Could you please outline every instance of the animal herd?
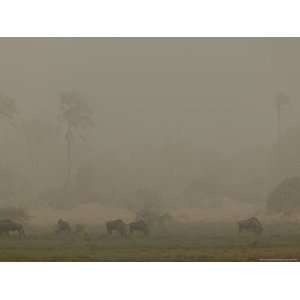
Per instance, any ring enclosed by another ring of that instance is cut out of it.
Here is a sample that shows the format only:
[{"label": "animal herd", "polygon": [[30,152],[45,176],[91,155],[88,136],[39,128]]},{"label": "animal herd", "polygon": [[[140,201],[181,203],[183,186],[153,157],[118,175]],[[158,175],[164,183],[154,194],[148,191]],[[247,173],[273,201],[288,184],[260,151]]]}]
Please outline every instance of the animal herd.
[{"label": "animal herd", "polygon": [[[111,235],[115,232],[122,237],[126,237],[130,234],[134,234],[135,232],[139,232],[146,236],[150,235],[150,227],[144,220],[140,220],[134,221],[128,224],[121,219],[117,219],[106,222],[106,230],[108,235]],[[0,236],[8,236],[13,233],[17,233],[21,237],[25,237],[25,233],[23,225],[12,220],[8,219],[0,220]],[[239,233],[246,232],[251,232],[257,235],[257,236],[261,235],[263,231],[263,227],[259,220],[255,217],[253,217],[248,219],[239,221],[237,224]],[[77,234],[81,234],[85,232],[84,226],[80,224],[76,224],[73,231],[70,224],[70,223],[62,219],[59,219],[56,225],[55,234],[67,234],[73,232]]]},{"label": "animal herd", "polygon": [[145,236],[149,235],[150,232],[148,224],[146,224],[146,222],[142,220],[140,220],[126,224],[123,220],[120,219],[109,221],[106,224],[106,229],[108,234],[112,235],[113,231],[115,231],[119,233],[122,237],[126,237],[128,234],[128,230],[131,235],[135,232],[140,232],[144,234]]},{"label": "animal herd", "polygon": [[[112,235],[114,231],[122,237],[126,237],[130,234],[137,232],[139,232],[146,236],[150,235],[150,226],[143,220],[138,220],[127,224],[121,219],[114,219],[116,220],[106,221],[106,230],[108,235]],[[246,220],[242,220],[237,223],[238,227],[238,233],[247,232],[251,232],[257,235],[261,235],[263,231],[263,227],[260,221],[256,217],[252,217]],[[57,233],[64,232],[71,232],[71,227],[67,221],[59,220],[57,225],[58,229],[57,228]],[[78,224],[76,228],[78,228]]]}]

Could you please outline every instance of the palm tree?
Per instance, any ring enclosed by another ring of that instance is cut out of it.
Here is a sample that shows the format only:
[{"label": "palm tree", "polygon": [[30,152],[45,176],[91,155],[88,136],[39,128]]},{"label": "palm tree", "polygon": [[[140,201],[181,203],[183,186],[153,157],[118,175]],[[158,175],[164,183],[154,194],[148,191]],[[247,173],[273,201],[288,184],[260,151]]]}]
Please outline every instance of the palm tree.
[{"label": "palm tree", "polygon": [[278,166],[278,176],[281,177],[282,169],[283,166],[282,166],[281,139],[281,127],[282,119],[281,121],[282,115],[282,111],[283,107],[288,105],[290,102],[290,97],[285,94],[281,92],[280,92],[276,94],[276,99],[277,117],[277,144],[278,158],[277,162]]},{"label": "palm tree", "polygon": [[[11,124],[11,125],[15,126],[12,122],[17,112],[16,105],[14,99],[10,98],[10,97],[0,93],[0,118],[8,120]],[[13,186],[14,176],[9,172],[8,172],[1,177],[1,182],[3,181],[5,182],[4,186],[2,182],[2,184],[4,189],[7,194],[6,196],[12,198],[14,197],[14,194],[12,186]]]},{"label": "palm tree", "polygon": [[71,181],[72,163],[72,155],[71,151],[74,138],[76,133],[80,138],[84,139],[83,132],[93,125],[92,118],[92,113],[87,103],[83,100],[82,95],[77,92],[73,91],[68,91],[70,92],[65,92],[60,95],[60,100],[61,110],[60,114],[59,119],[65,126],[65,137],[67,149],[67,174],[66,185],[69,186]]},{"label": "palm tree", "polygon": [[15,101],[15,100],[1,93],[0,94],[0,119],[3,120],[8,121],[12,127],[16,128],[16,124],[13,121],[17,112]]},{"label": "palm tree", "polygon": [[278,92],[276,96],[276,100],[277,118],[277,136],[278,142],[277,140],[278,146],[278,150],[280,156],[280,152],[281,134],[281,118],[282,108],[287,105],[289,104],[289,97],[283,93],[282,92]]}]

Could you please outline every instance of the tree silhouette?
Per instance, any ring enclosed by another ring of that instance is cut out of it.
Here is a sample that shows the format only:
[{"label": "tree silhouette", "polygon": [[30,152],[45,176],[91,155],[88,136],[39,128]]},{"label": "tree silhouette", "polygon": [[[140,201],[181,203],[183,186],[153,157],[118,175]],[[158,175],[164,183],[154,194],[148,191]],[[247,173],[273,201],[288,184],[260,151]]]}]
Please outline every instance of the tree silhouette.
[{"label": "tree silhouette", "polygon": [[5,118],[11,120],[14,118],[17,112],[16,105],[14,99],[11,98],[5,95],[0,93],[0,117]]},{"label": "tree silhouette", "polygon": [[65,125],[65,137],[67,148],[67,174],[66,185],[69,186],[71,181],[72,163],[72,153],[71,153],[74,137],[76,134],[82,139],[84,139],[84,133],[87,129],[93,125],[92,118],[92,113],[87,103],[83,99],[82,95],[77,92],[73,91],[68,91],[70,92],[65,92],[60,95],[60,113],[59,118],[60,122]]},{"label": "tree silhouette", "polygon": [[279,213],[283,213],[289,215],[293,213],[299,213],[300,209],[300,177],[290,177],[285,179],[272,190],[267,200],[267,210],[270,212]]}]

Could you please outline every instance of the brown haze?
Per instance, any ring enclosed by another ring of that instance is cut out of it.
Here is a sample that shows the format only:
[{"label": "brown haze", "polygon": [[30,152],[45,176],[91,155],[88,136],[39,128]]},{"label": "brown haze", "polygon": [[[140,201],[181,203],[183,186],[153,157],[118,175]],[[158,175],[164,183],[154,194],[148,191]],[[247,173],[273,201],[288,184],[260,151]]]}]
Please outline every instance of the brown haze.
[{"label": "brown haze", "polygon": [[[300,66],[300,39],[148,39],[69,38],[53,39],[1,39],[0,41],[0,92],[16,100],[17,114],[11,121],[1,118],[0,135],[0,179],[0,208],[12,206],[25,208],[31,217],[31,223],[55,223],[60,216],[73,222],[96,223],[115,218],[132,219],[140,208],[148,204],[138,191],[145,190],[154,194],[150,201],[157,210],[170,213],[183,222],[210,220],[223,220],[234,221],[254,215],[267,218],[266,203],[269,193],[282,178],[300,175],[300,148],[289,135],[300,133],[300,90],[299,86]],[[59,197],[55,191],[66,185],[67,161],[65,130],[59,121],[61,92],[77,91],[92,110],[93,124],[82,133],[84,137],[74,136],[71,152],[70,196]],[[279,91],[290,97],[290,104],[282,109],[282,166],[278,169],[277,152],[277,121],[275,98]]]}]

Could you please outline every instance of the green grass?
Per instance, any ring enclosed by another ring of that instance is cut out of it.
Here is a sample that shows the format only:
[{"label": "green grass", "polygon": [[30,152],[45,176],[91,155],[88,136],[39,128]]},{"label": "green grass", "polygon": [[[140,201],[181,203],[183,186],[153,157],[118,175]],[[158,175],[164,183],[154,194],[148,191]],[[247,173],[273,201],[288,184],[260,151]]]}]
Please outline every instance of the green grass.
[{"label": "green grass", "polygon": [[247,261],[300,259],[300,227],[292,224],[269,226],[259,240],[256,245],[253,245],[254,237],[250,234],[239,235],[234,226],[221,224],[201,224],[196,226],[174,228],[171,232],[163,234],[154,234],[148,238],[137,236],[126,239],[122,239],[117,236],[109,237],[103,234],[99,235],[95,234],[88,240],[72,237],[58,238],[50,234],[38,233],[28,234],[27,238],[21,240],[16,237],[0,238],[0,261]]},{"label": "green grass", "polygon": [[175,243],[171,242],[162,244],[146,242],[135,243],[131,245],[126,242],[113,243],[100,241],[88,242],[55,241],[44,240],[34,241],[2,241],[0,245],[1,249],[0,254],[0,261],[241,261],[265,259],[291,259],[300,258],[300,245],[286,246],[267,246],[263,245],[254,247],[246,246],[208,247],[190,243]]}]

